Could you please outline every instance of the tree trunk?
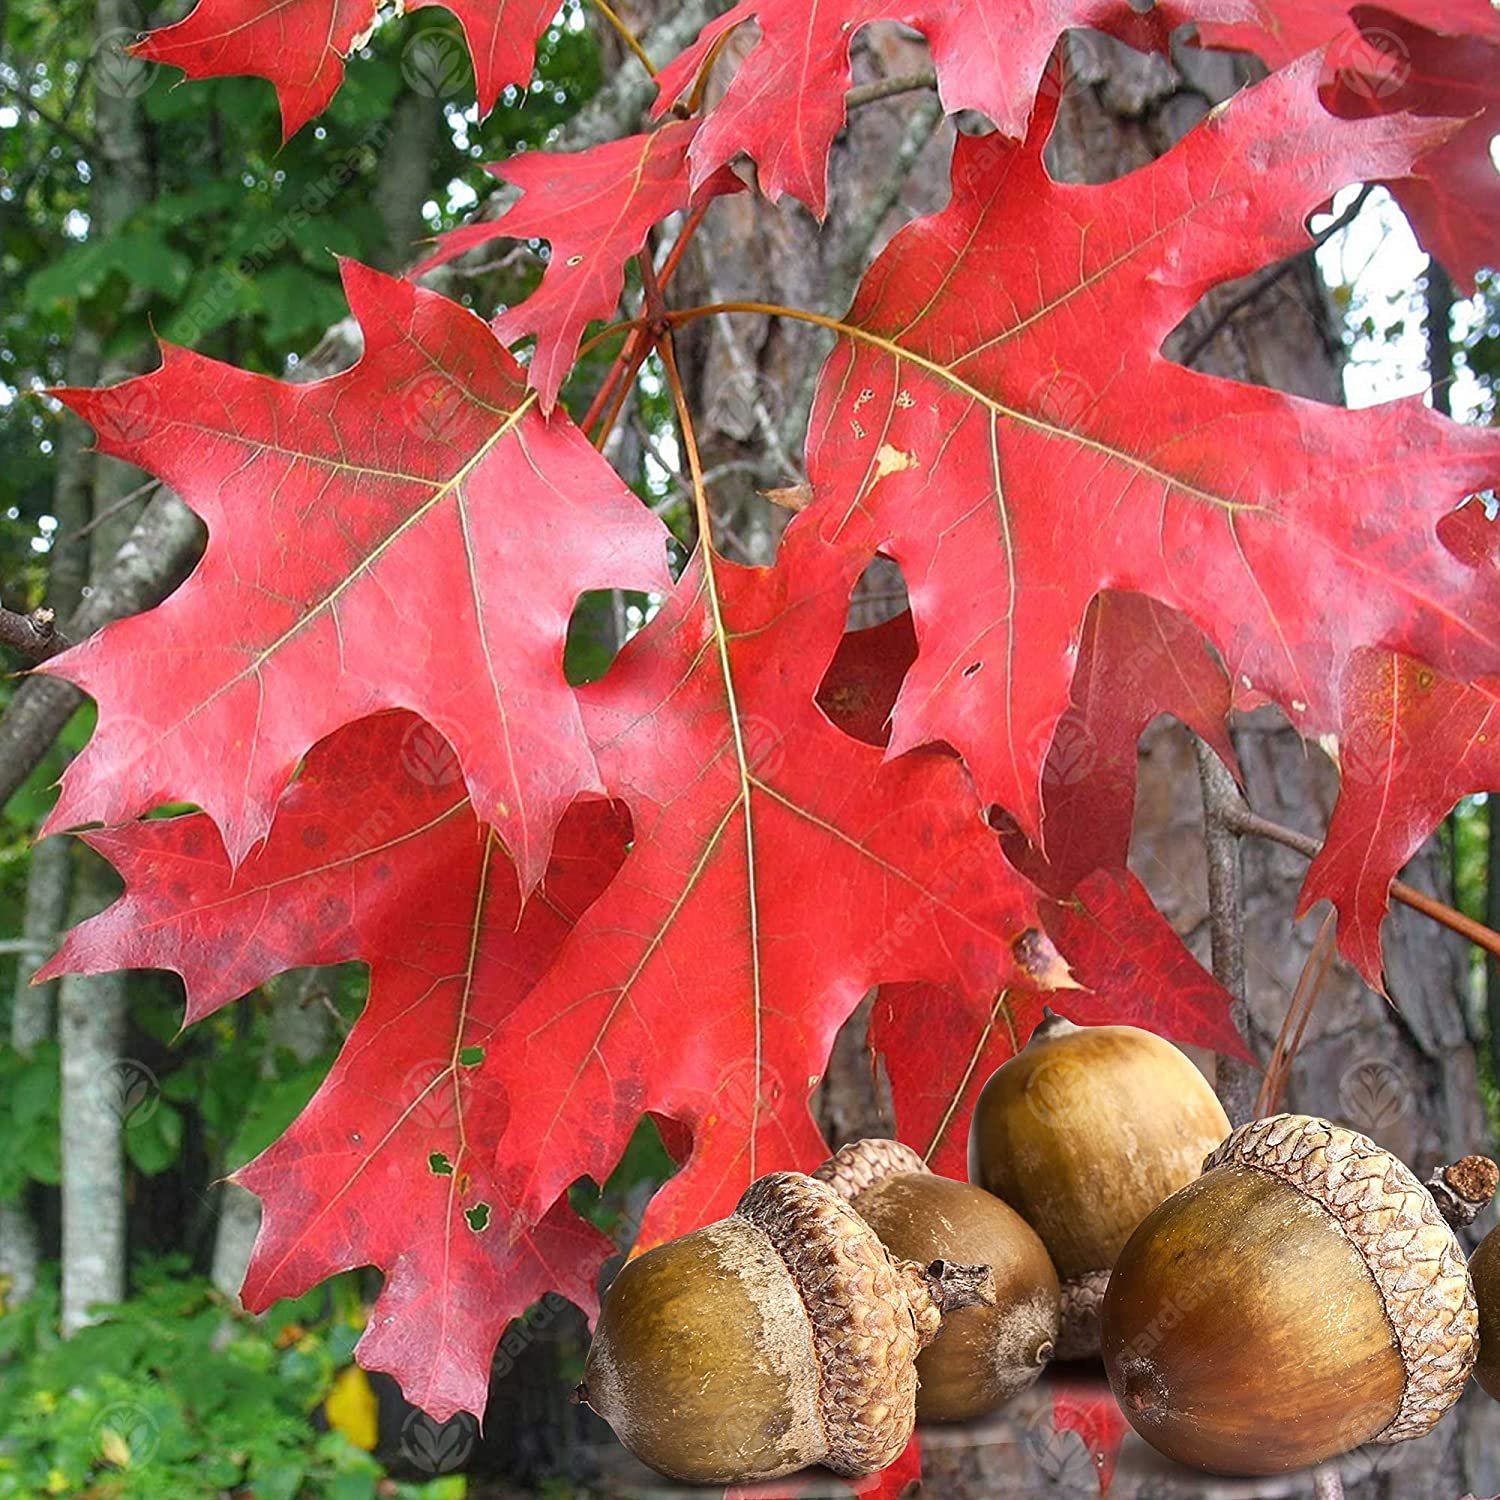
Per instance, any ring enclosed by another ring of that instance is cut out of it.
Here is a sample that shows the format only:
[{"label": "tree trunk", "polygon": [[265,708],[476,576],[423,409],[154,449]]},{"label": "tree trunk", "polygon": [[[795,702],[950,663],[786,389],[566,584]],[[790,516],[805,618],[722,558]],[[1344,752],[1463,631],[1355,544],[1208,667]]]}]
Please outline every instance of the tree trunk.
[{"label": "tree trunk", "polygon": [[[122,1055],[129,999],[125,974],[67,977],[59,985],[59,1026],[62,1054],[62,1329],[67,1335],[89,1322],[91,1305],[121,1299],[126,1281],[126,1216],[123,1132],[140,1111],[154,1107],[155,1078]],[[92,232],[102,238],[118,232],[150,197],[150,169],[142,117],[135,88],[112,86],[113,72],[102,67],[95,84],[94,131],[100,147],[90,188]],[[96,574],[109,564],[133,529],[117,502],[141,483],[139,471],[107,459],[96,465],[91,546]],[[115,896],[117,884],[98,856],[79,850],[70,926],[102,909]],[[140,30],[144,16],[127,0],[96,0],[95,31],[102,45],[119,46],[120,39]]]},{"label": "tree trunk", "polygon": [[[147,1071],[122,1057],[127,1007],[126,974],[120,972],[98,976],[67,976],[60,981],[58,1022],[61,1045],[62,1223],[62,1331],[67,1336],[91,1321],[93,1304],[121,1301],[125,1290],[125,1198],[123,1130],[154,1106],[155,1081]],[[99,858],[80,846],[74,851],[81,865],[74,874],[77,893],[68,919],[72,926],[101,910],[114,897]]]},{"label": "tree trunk", "polygon": [[[1331,972],[1294,1069],[1283,1107],[1332,1116],[1372,1135],[1420,1171],[1490,1144],[1465,1006],[1467,950],[1444,929],[1402,908],[1386,929],[1389,1006],[1341,962]],[[1164,150],[1241,80],[1243,63],[1186,49],[1178,59],[1180,74],[1092,36],[1076,46],[1051,157],[1057,174],[1099,182],[1116,176]],[[1144,741],[1131,864],[1204,963],[1210,962],[1210,920],[1202,809],[1193,739],[1178,726],[1161,724]],[[1207,345],[1194,367],[1332,402],[1342,402],[1337,322],[1309,256],[1269,293],[1236,315]],[[1418,1443],[1357,1451],[1338,1463],[1349,1500],[1453,1500],[1466,1493],[1492,1495],[1500,1485],[1500,1410],[1471,1387],[1456,1413]],[[1323,913],[1294,926],[1292,917],[1306,861],[1279,846],[1249,843],[1240,851],[1250,1042],[1257,1059],[1266,1060]],[[1030,1412],[1007,1413],[980,1434],[975,1448],[929,1447],[927,1472],[941,1487],[949,1478],[982,1479],[985,1493],[1019,1497],[1093,1483],[1082,1440],[1054,1429],[1043,1395]],[[1337,772],[1320,750],[1303,743],[1276,710],[1262,710],[1237,725],[1235,737],[1251,807],[1273,820],[1322,836],[1337,790]],[[1118,1500],[1150,1497],[1312,1497],[1312,1477],[1235,1483],[1183,1477],[1131,1438],[1111,1495]],[[1450,875],[1435,840],[1411,864],[1405,878],[1447,898]],[[1198,309],[1168,345],[1169,353],[1192,347],[1234,293],[1221,289]]]},{"label": "tree trunk", "polygon": [[[53,838],[34,847],[28,869],[22,940],[30,946],[19,956],[12,1006],[11,1045],[25,1056],[53,1035],[57,985],[31,986],[32,975],[55,949],[65,925],[71,889],[72,854],[66,839]],[[47,603],[61,621],[67,619],[80,600],[87,575],[89,548],[82,530],[91,516],[95,463],[85,424],[69,412],[60,419],[52,512],[58,524],[49,558]],[[40,1251],[36,1227],[28,1202],[0,1206],[0,1278],[5,1284],[6,1305],[18,1305],[33,1293]],[[69,353],[67,376],[70,385],[87,386],[97,381],[101,354],[96,332],[81,324]]]},{"label": "tree trunk", "polygon": [[[269,987],[271,1016],[266,1048],[260,1069],[262,1077],[272,1077],[276,1052],[288,1050],[302,1063],[310,1062],[323,1048],[328,1038],[328,1012],[316,1000],[332,971],[313,968],[282,976]],[[211,1266],[211,1278],[215,1287],[236,1307],[261,1217],[260,1200],[236,1183],[225,1181],[218,1188],[218,1215]],[[224,1163],[225,1170],[233,1170],[244,1163]]]}]

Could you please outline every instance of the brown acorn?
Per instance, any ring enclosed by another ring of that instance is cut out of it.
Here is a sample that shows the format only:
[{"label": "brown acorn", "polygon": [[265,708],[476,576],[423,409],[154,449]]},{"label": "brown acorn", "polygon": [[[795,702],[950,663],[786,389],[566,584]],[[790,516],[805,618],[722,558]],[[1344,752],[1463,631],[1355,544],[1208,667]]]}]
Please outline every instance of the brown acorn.
[{"label": "brown acorn", "polygon": [[989,1298],[989,1268],[935,1263],[925,1268],[893,1258],[856,1212],[828,1184],[790,1172],[770,1174],[751,1185],[730,1217],[628,1261],[608,1290],[576,1397],[605,1417],[628,1450],[665,1476],[701,1484],[729,1484],[776,1477],[816,1463],[848,1476],[875,1472],[900,1456],[915,1426],[916,1354],[938,1333],[945,1313]]},{"label": "brown acorn", "polygon": [[1115,1397],[1137,1433],[1170,1458],[1209,1472],[1257,1476],[1317,1464],[1370,1441],[1390,1443],[1425,1434],[1458,1398],[1475,1360],[1477,1312],[1463,1253],[1430,1192],[1405,1166],[1366,1137],[1314,1117],[1280,1114],[1239,1127],[1205,1162],[1203,1176],[1166,1200],[1143,1221],[1116,1261],[1102,1311],[1102,1350]]},{"label": "brown acorn", "polygon": [[1061,1280],[1062,1312],[1057,1358],[1083,1358],[1098,1353],[1098,1315],[1115,1257],[1147,1212],[1198,1175],[1204,1155],[1228,1135],[1230,1124],[1208,1081],[1179,1049],[1151,1032],[1128,1026],[1080,1027],[1049,1013],[1025,1048],[990,1077],[976,1106],[970,1133],[970,1179],[1017,1210],[1043,1240]]},{"label": "brown acorn", "polygon": [[1477,1304],[1479,1349],[1474,1373],[1479,1384],[1493,1399],[1500,1400],[1500,1227],[1491,1230],[1469,1259],[1469,1270]]},{"label": "brown acorn", "polygon": [[1059,1288],[1056,1273],[1039,1237],[1009,1206],[975,1186],[933,1174],[917,1152],[892,1140],[865,1139],[843,1147],[813,1175],[835,1187],[879,1236],[892,1255],[922,1264],[933,1261],[981,1263],[991,1267],[994,1304],[953,1311],[935,1340],[917,1357],[917,1416],[922,1421],[964,1421],[986,1414],[1033,1383],[1054,1353],[1059,1317]]}]

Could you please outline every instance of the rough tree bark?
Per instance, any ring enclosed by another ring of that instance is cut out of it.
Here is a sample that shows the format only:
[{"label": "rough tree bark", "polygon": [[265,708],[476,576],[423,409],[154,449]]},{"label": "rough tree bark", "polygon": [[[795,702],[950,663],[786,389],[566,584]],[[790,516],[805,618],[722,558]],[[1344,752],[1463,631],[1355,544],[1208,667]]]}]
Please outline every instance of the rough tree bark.
[{"label": "rough tree bark", "polygon": [[[1293,1072],[1284,1107],[1332,1116],[1371,1134],[1420,1170],[1489,1144],[1466,1000],[1467,955],[1463,943],[1418,915],[1399,909],[1388,928],[1389,1006],[1340,962],[1330,976]],[[1052,160],[1059,175],[1104,181],[1159,154],[1243,79],[1242,63],[1183,49],[1173,70],[1091,37],[1077,46]],[[1162,724],[1144,741],[1132,861],[1153,895],[1206,965],[1210,958],[1210,926],[1202,809],[1193,741],[1180,727]],[[1197,358],[1196,367],[1335,403],[1341,402],[1338,321],[1309,257],[1304,257],[1274,287],[1227,322]],[[1349,1500],[1453,1500],[1467,1493],[1492,1495],[1500,1484],[1500,1425],[1494,1405],[1471,1390],[1456,1414],[1420,1443],[1358,1452],[1338,1464]],[[1247,843],[1241,851],[1249,1037],[1257,1058],[1267,1057],[1323,914],[1293,926],[1292,916],[1306,861],[1279,846]],[[1028,1422],[1022,1412],[994,1424],[981,1445],[967,1454],[945,1443],[928,1464],[930,1474],[985,1482],[985,1493],[1020,1496],[1053,1490],[1084,1492],[1093,1481],[1079,1439],[1054,1432],[1040,1407]],[[1268,817],[1321,836],[1337,792],[1337,773],[1321,751],[1304,744],[1274,710],[1264,710],[1237,726],[1235,738],[1251,806]],[[1237,1484],[1176,1476],[1132,1439],[1111,1494],[1120,1497],[1312,1497],[1311,1477]],[[1235,294],[1227,289],[1207,300],[1168,345],[1170,353],[1192,348]],[[1422,888],[1448,897],[1449,872],[1434,840],[1405,875]]]},{"label": "rough tree bark", "polygon": [[[126,1213],[123,1132],[142,1103],[138,1091],[152,1086],[122,1056],[129,1000],[125,974],[70,976],[59,985],[59,1032],[62,1055],[62,1324],[65,1335],[90,1322],[93,1304],[120,1300],[126,1284]],[[95,89],[94,126],[100,149],[89,191],[93,229],[103,237],[118,232],[151,196],[150,171],[142,113],[134,89],[112,87],[102,72]],[[95,572],[107,565],[132,530],[115,503],[142,482],[139,472],[110,459],[95,465],[93,554]],[[70,926],[111,902],[118,886],[102,860],[80,847],[75,851],[74,895]],[[95,10],[96,36],[105,42],[140,28],[143,17],[131,0],[98,0]]]},{"label": "rough tree bark", "polygon": [[[277,1051],[287,1050],[301,1063],[310,1062],[323,1048],[329,1038],[329,1011],[317,1001],[334,971],[311,967],[284,975],[264,988],[271,1010],[264,1056],[259,1067],[263,1079],[274,1075],[274,1061]],[[237,1184],[225,1181],[218,1188],[218,1214],[210,1272],[213,1284],[232,1305],[239,1306],[239,1294],[261,1220],[260,1200]],[[242,1166],[242,1162],[224,1163],[226,1171]]]},{"label": "rough tree bark", "polygon": [[[24,1057],[53,1035],[58,985],[31,986],[32,976],[55,947],[66,920],[71,891],[72,856],[66,840],[52,839],[34,848],[29,866],[21,939],[30,946],[19,955],[11,1012],[11,1045]],[[48,602],[59,617],[67,618],[77,606],[87,577],[89,549],[83,530],[91,516],[95,465],[85,424],[68,414],[60,423],[51,511],[58,525],[48,562]],[[25,1301],[34,1289],[40,1251],[37,1228],[28,1202],[0,1207],[0,1274],[9,1306]],[[75,335],[66,366],[69,383],[88,385],[98,379],[101,346],[95,330],[81,324]]]},{"label": "rough tree bark", "polygon": [[[1473,1045],[1464,1014],[1464,948],[1434,924],[1401,910],[1389,929],[1391,1008],[1340,964],[1332,976],[1291,1080],[1286,1106],[1345,1118],[1422,1168],[1487,1144]],[[822,234],[795,205],[775,211],[743,199],[721,206],[702,231],[697,284],[688,261],[680,295],[695,300],[775,292],[775,299],[837,313],[845,308],[862,255],[908,217],[946,201],[950,127],[912,161],[907,143],[934,134],[915,97],[857,115],[834,157],[831,211]],[[722,474],[712,498],[729,555],[764,561],[780,528],[754,492],[797,479],[807,395],[824,345],[819,335],[761,318],[698,326],[687,356],[708,470]],[[1159,155],[1249,76],[1241,60],[1184,50],[1171,67],[1090,36],[1074,38],[1051,163],[1060,178],[1106,181]],[[977,1429],[926,1434],[927,1492],[947,1496],[1096,1495],[1098,1474],[1079,1437],[1056,1429],[1044,1387]],[[1304,259],[1211,337],[1194,361],[1197,367],[1336,403],[1342,400],[1338,322],[1310,259]],[[1162,725],[1146,737],[1133,862],[1167,914],[1208,964],[1209,931],[1203,815],[1193,743],[1182,730]],[[1339,1465],[1349,1500],[1450,1500],[1499,1488],[1495,1408],[1471,1393],[1458,1414],[1422,1443],[1355,1453]],[[1241,850],[1247,957],[1245,1020],[1257,1057],[1266,1058],[1317,927],[1290,921],[1305,862],[1276,846]],[[1336,773],[1319,751],[1305,746],[1274,712],[1240,725],[1237,740],[1252,805],[1277,820],[1321,834],[1336,791]],[[842,1033],[819,1097],[820,1118],[832,1141],[890,1128],[889,1106],[865,1059],[862,1010]],[[1183,1475],[1131,1438],[1111,1494],[1124,1500],[1294,1496],[1312,1500],[1311,1476],[1234,1484]],[[900,34],[872,31],[856,44],[861,79],[922,65],[923,49]],[[1235,293],[1225,290],[1207,301],[1178,334],[1175,353],[1201,342]],[[899,581],[888,568],[857,616],[859,624],[882,618],[898,605]],[[1427,889],[1442,890],[1448,877],[1434,846],[1416,860],[1407,877]],[[779,445],[766,444],[766,409],[776,414]]]}]

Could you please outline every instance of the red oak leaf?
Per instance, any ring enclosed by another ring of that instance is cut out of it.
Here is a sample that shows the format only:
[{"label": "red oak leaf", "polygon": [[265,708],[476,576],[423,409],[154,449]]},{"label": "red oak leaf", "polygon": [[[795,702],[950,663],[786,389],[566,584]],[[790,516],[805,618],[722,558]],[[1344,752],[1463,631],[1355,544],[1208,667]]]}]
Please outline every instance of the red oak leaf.
[{"label": "red oak leaf", "polygon": [[1235,98],[1160,160],[1106,186],[1054,183],[1042,164],[1043,119],[1024,146],[995,137],[959,139],[949,207],[902,230],[868,274],[821,380],[807,452],[815,499],[805,515],[832,539],[896,557],[908,583],[921,651],[902,683],[888,755],[940,740],[961,752],[986,802],[1002,805],[1035,843],[1043,833],[1042,764],[1064,710],[1086,608],[1102,588],[1135,590],[1184,612],[1211,641],[1235,679],[1278,700],[1305,734],[1338,730],[1338,678],[1351,650],[1373,643],[1403,649],[1461,677],[1500,667],[1500,596],[1440,542],[1440,518],[1500,474],[1500,434],[1456,426],[1413,399],[1355,413],[1187,370],[1162,356],[1161,344],[1208,289],[1306,245],[1305,216],[1350,179],[1397,176],[1453,126],[1403,116],[1335,122],[1317,102],[1318,57],[1310,57]]},{"label": "red oak leaf", "polygon": [[[934,986],[884,986],[871,1027],[871,1048],[885,1057],[903,1137],[928,1154],[936,1171],[963,1176],[968,1124],[979,1088],[1034,1030],[1044,1002],[1089,1022],[1133,1021],[1176,1040],[1243,1056],[1245,1047],[1230,1019],[1230,996],[1196,960],[1125,865],[1131,833],[1139,733],[1154,715],[1152,696],[1204,734],[1234,764],[1227,728],[1230,686],[1196,631],[1179,615],[1140,595],[1107,592],[1096,597],[1086,620],[1071,706],[1054,737],[1044,783],[1052,864],[1013,832],[1001,841],[1018,867],[1061,901],[1042,906],[1045,927],[1085,992],[1054,996],[1015,989],[975,1005]],[[819,702],[839,728],[878,745],[916,646],[908,612],[882,625],[846,634],[820,690]]]},{"label": "red oak leaf", "polygon": [[528,890],[545,870],[553,829],[575,795],[603,790],[561,659],[569,616],[580,593],[595,586],[669,588],[663,531],[563,414],[545,421],[519,367],[481,320],[442,297],[348,262],[344,282],[365,336],[364,358],[346,373],[300,387],[249,374],[168,345],[159,371],[105,390],[60,393],[96,429],[102,450],[144,467],[176,490],[208,523],[208,551],[189,581],[156,610],[117,623],[45,666],[82,686],[99,702],[99,730],[67,774],[48,830],[90,822],[115,823],[171,798],[194,802],[215,820],[236,863],[267,833],[277,797],[308,747],[343,724],[387,707],[418,711],[455,748],[477,808],[500,831]]},{"label": "red oak leaf", "polygon": [[1124,869],[1129,850],[1136,792],[1139,736],[1160,713],[1171,714],[1209,742],[1229,767],[1237,766],[1228,728],[1231,694],[1228,678],[1200,634],[1183,615],[1144,595],[1106,590],[1094,598],[1085,617],[1067,710],[1054,729],[1043,770],[1045,856],[1016,834],[1004,840],[1008,857],[1044,889],[1058,897],[1068,896],[1092,871]]},{"label": "red oak leaf", "polygon": [[510,1215],[490,1152],[525,1082],[505,1066],[496,1031],[622,860],[628,819],[609,802],[581,803],[564,820],[544,883],[522,913],[515,871],[473,815],[453,753],[429,726],[406,714],[384,714],[345,728],[316,747],[282,801],[265,845],[234,871],[211,822],[203,815],[139,822],[85,836],[121,872],[127,893],[104,913],[75,930],[43,974],[159,967],[183,976],[189,1021],[201,1019],[285,968],[361,959],[370,966],[370,1000],[321,1088],[286,1134],[234,1178],[264,1200],[265,1215],[245,1281],[244,1300],[255,1311],[350,1267],[374,1263],[388,1276],[358,1350],[362,1364],[394,1374],[410,1399],[441,1421],[460,1409],[484,1413],[491,1356],[507,1322],[551,1288],[593,1312],[597,1272],[614,1247],[558,1201],[529,1221]]},{"label": "red oak leaf", "polygon": [[841,1485],[853,1496],[866,1500],[905,1500],[916,1492],[922,1473],[920,1438],[914,1434],[900,1457],[892,1464],[873,1474],[855,1477],[831,1476],[823,1469],[816,1469],[778,1480],[732,1487],[726,1491],[725,1500],[794,1500],[800,1496],[817,1497],[827,1496],[830,1485]]},{"label": "red oak leaf", "polygon": [[[1236,759],[1227,728],[1232,693],[1225,673],[1199,633],[1182,615],[1143,595],[1105,590],[1094,598],[1085,617],[1070,693],[1070,706],[1054,730],[1042,772],[1046,855],[1029,844],[999,808],[993,812],[1008,858],[1043,889],[1063,898],[1094,870],[1123,868],[1129,850],[1137,775],[1137,743],[1142,732],[1161,713],[1170,713],[1207,740],[1232,768]],[[834,724],[868,744],[888,744],[891,714],[918,648],[911,613],[905,611],[879,626],[847,632],[819,690],[819,702]]]},{"label": "red oak leaf", "polygon": [[[134,49],[142,57],[181,68],[191,79],[244,74],[270,79],[276,89],[285,140],[326,107],[343,82],[345,58],[360,46],[376,20],[377,0],[200,0],[184,20],[149,33]],[[557,13],[555,0],[440,0],[459,19],[473,60],[480,115],[488,114],[505,86],[525,86],[533,70],[536,43]],[[407,68],[450,68],[446,35],[434,33],[430,42],[420,37],[407,48]],[[441,3],[436,0],[409,0],[406,11]],[[425,45],[435,49],[432,58],[424,58],[418,49]]]},{"label": "red oak leaf", "polygon": [[1048,1378],[1053,1401],[1053,1425],[1056,1432],[1075,1432],[1082,1440],[1097,1474],[1100,1495],[1107,1495],[1112,1483],[1121,1447],[1130,1429],[1107,1382],[1099,1376],[1069,1375],[1054,1371]]},{"label": "red oak leaf", "polygon": [[925,33],[931,47],[942,102],[949,113],[972,108],[987,114],[1006,135],[1023,136],[1039,86],[1054,93],[1062,87],[1059,62],[1049,75],[1048,64],[1060,35],[1070,27],[1096,27],[1142,50],[1166,51],[1173,27],[1192,18],[1193,7],[1184,0],[1166,0],[1143,14],[1121,0],[975,0],[838,0],[809,7],[805,0],[744,0],[705,27],[693,45],[660,72],[657,112],[662,114],[689,91],[730,30],[752,19],[760,25],[760,39],[708,116],[691,152],[695,185],[743,151],[756,160],[761,188],[773,200],[790,193],[822,216],[826,209],[828,157],[845,117],[844,95],[852,80],[850,55],[856,33],[864,26],[880,20],[897,21]]},{"label": "red oak leaf", "polygon": [[876,981],[924,978],[972,995],[991,993],[1047,959],[1030,888],[1006,865],[961,768],[950,756],[912,756],[893,763],[833,727],[812,700],[837,645],[859,562],[794,521],[774,569],[745,569],[699,555],[657,618],[627,647],[606,679],[580,693],[602,770],[634,812],[634,843],[621,877],[594,906],[514,1019],[512,1048],[529,1089],[513,1106],[502,1157],[531,1164],[517,1196],[540,1208],[579,1174],[605,1178],[644,1111],[667,1114],[693,1129],[692,1159],[654,1200],[639,1245],[727,1213],[750,1180],[771,1169],[813,1166],[827,1150],[807,1108],[839,1027]]},{"label": "red oak leaf", "polygon": [[440,236],[437,250],[409,273],[414,278],[477,246],[499,238],[541,238],[550,241],[551,255],[538,291],[492,320],[497,333],[507,344],[534,333],[539,342],[528,372],[530,384],[539,392],[544,410],[550,412],[575,359],[584,329],[591,320],[611,317],[623,289],[625,261],[640,251],[652,226],[687,206],[742,189],[743,183],[727,169],[714,174],[695,195],[688,184],[687,152],[700,121],[671,121],[652,133],[628,137],[574,153],[529,152],[485,169],[523,191],[523,201],[494,219],[475,222]]},{"label": "red oak leaf", "polygon": [[965,1177],[969,1123],[981,1089],[994,1071],[1025,1045],[1047,1005],[1080,1024],[1133,1024],[1182,1044],[1202,1046],[1230,1055],[1245,1056],[1245,1047],[1230,1018],[1228,993],[1196,961],[1133,875],[1121,869],[1090,874],[1067,903],[1043,906],[1046,928],[1082,990],[1047,992],[1021,986],[970,999],[937,985],[882,985],[871,1022],[868,1045],[886,1064],[899,1136],[923,1154],[937,1173]]},{"label": "red oak leaf", "polygon": [[[1341,71],[1347,63],[1365,64],[1365,53],[1354,45],[1349,26],[1350,17],[1373,10],[1355,0],[1193,0],[1192,8],[1199,42],[1205,46],[1253,53],[1275,69],[1329,43],[1327,59],[1332,70]],[[1384,13],[1428,26],[1450,35],[1472,35],[1500,42],[1500,16],[1488,0],[1388,0]]]},{"label": "red oak leaf", "polygon": [[1111,1020],[1138,1025],[1180,1043],[1205,1047],[1230,1056],[1249,1057],[1229,1014],[1229,993],[1198,963],[1137,878],[1126,869],[1096,870],[1077,885],[1070,899],[1044,907],[1045,928],[1066,957],[1076,979],[1105,1010],[1094,1014],[1093,1021]]},{"label": "red oak leaf", "polygon": [[1427,154],[1402,179],[1388,181],[1422,242],[1470,292],[1477,269],[1493,263],[1500,232],[1500,185],[1489,147],[1500,126],[1500,13],[1486,0],[1391,0],[1382,6],[1356,4],[1353,0],[1198,0],[1198,37],[1202,45],[1254,53],[1274,68],[1327,43],[1322,85],[1325,104],[1347,119],[1406,110],[1420,115],[1465,117],[1467,123],[1451,138]]},{"label": "red oak leaf", "polygon": [[1328,899],[1340,910],[1339,947],[1374,989],[1384,990],[1380,930],[1389,907],[1389,884],[1463,795],[1500,788],[1500,678],[1460,683],[1408,658],[1376,651],[1357,653],[1345,683],[1347,715],[1358,728],[1337,745],[1342,784],[1323,848],[1309,869],[1299,903],[1299,917],[1320,899]]},{"label": "red oak leaf", "polygon": [[819,688],[817,701],[832,722],[845,732],[868,744],[883,746],[890,740],[890,716],[906,673],[917,655],[917,643],[911,615],[909,609],[876,626],[846,632]]},{"label": "red oak leaf", "polygon": [[1381,8],[1362,6],[1353,11],[1358,27],[1346,32],[1346,57],[1325,84],[1324,101],[1338,114],[1350,119],[1399,110],[1425,115],[1467,117],[1454,137],[1423,156],[1402,180],[1387,182],[1421,242],[1468,293],[1474,290],[1476,272],[1500,261],[1500,181],[1490,144],[1500,129],[1500,12],[1480,0],[1472,8],[1489,13],[1484,36],[1443,35]]}]

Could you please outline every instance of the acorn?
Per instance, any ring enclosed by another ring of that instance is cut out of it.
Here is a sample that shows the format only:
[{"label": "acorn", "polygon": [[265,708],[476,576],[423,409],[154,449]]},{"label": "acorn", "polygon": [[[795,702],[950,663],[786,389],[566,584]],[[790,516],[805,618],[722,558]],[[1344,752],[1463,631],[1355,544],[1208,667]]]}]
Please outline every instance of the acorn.
[{"label": "acorn", "polygon": [[1173,1460],[1217,1474],[1261,1475],[1314,1465],[1368,1442],[1392,1443],[1425,1434],[1460,1396],[1476,1357],[1477,1310],[1464,1255],[1433,1194],[1401,1162],[1363,1135],[1313,1117],[1281,1114],[1243,1125],[1206,1159],[1203,1175],[1148,1214],[1116,1261],[1103,1308],[1101,1343],[1110,1383],[1127,1420],[1146,1441]]},{"label": "acorn", "polygon": [[[1478,1310],[1478,1353],[1474,1372],[1479,1385],[1493,1398],[1500,1401],[1500,1227],[1490,1231],[1469,1259],[1469,1271]],[[1452,1188],[1458,1178],[1456,1197],[1462,1206],[1456,1214],[1446,1205],[1440,1186],[1430,1183],[1436,1199],[1450,1221],[1471,1222],[1479,1210],[1466,1211],[1483,1197],[1486,1184],[1492,1197],[1497,1180],[1485,1176],[1483,1167],[1495,1165],[1482,1158],[1468,1158],[1443,1172],[1443,1185]]]},{"label": "acorn", "polygon": [[576,1397],[605,1418],[630,1452],[667,1477],[700,1484],[730,1484],[777,1477],[817,1463],[847,1477],[871,1473],[894,1462],[907,1445],[915,1424],[916,1355],[938,1333],[946,1312],[986,1301],[991,1296],[989,1268],[936,1262],[926,1267],[891,1257],[874,1232],[831,1186],[797,1172],[765,1175],[748,1188],[731,1216],[628,1261],[608,1290]]},{"label": "acorn", "polygon": [[922,1264],[934,1261],[987,1264],[991,1270],[994,1304],[954,1310],[933,1342],[917,1357],[917,1415],[920,1421],[965,1421],[984,1415],[1032,1384],[1053,1355],[1058,1331],[1060,1284],[1042,1241],[1014,1210],[980,1188],[934,1174],[916,1151],[892,1140],[867,1139],[844,1146],[813,1175],[835,1188],[873,1229],[892,1255]]},{"label": "acorn", "polygon": [[1166,1197],[1197,1177],[1203,1157],[1229,1133],[1230,1123],[1207,1080],[1181,1051],[1155,1034],[1130,1026],[1079,1027],[1049,1011],[1025,1048],[999,1068],[986,1083],[975,1109],[970,1134],[970,1179],[1014,1208],[1042,1238],[1061,1280],[1061,1324],[1055,1357],[1074,1360],[1099,1353],[1098,1317],[1113,1260],[1142,1219]]}]

